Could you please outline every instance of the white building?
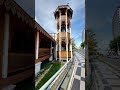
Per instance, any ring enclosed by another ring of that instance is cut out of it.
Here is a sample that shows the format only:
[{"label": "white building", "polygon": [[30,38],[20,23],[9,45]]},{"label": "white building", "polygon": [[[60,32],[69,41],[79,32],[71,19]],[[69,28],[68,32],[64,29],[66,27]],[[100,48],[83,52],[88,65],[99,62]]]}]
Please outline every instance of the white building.
[{"label": "white building", "polygon": [[112,26],[113,36],[115,38],[118,36],[120,36],[120,6],[118,7],[117,8],[114,14],[112,22]]}]

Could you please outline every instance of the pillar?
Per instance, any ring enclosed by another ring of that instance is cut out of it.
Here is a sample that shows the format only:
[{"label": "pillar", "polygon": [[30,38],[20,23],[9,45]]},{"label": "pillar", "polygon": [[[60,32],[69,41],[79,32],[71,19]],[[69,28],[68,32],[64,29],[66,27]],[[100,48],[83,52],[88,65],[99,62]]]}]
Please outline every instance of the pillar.
[{"label": "pillar", "polygon": [[56,42],[56,62],[57,60],[57,53],[58,49],[57,51],[58,46]]},{"label": "pillar", "polygon": [[55,51],[56,57],[56,62],[57,60],[57,50],[58,52],[57,47],[58,49],[57,38],[58,32],[57,30],[56,39],[56,50],[55,48],[56,53]]},{"label": "pillar", "polygon": [[67,59],[67,63],[68,61],[68,36],[67,35],[68,35],[67,22],[67,11],[66,9],[66,47]]},{"label": "pillar", "polygon": [[39,32],[37,32],[36,39],[36,58],[34,59],[38,59],[39,49]]},{"label": "pillar", "polygon": [[[39,36],[39,32],[37,30],[36,39],[36,50],[35,48],[36,52],[35,60],[38,59],[39,51],[39,47],[40,41]],[[38,72],[40,72],[41,67],[41,63],[43,62],[38,62],[40,63],[36,63],[35,66],[35,74],[36,76]]]},{"label": "pillar", "polygon": [[59,12],[60,19],[59,17],[60,20],[59,21],[59,61],[61,61],[61,12]]},{"label": "pillar", "polygon": [[8,70],[8,55],[9,41],[9,23],[10,25],[9,20],[10,20],[9,15],[8,13],[5,13],[4,24],[4,35],[3,48],[3,54],[2,67],[2,78],[7,78]]},{"label": "pillar", "polygon": [[[73,56],[72,53],[72,42],[71,40],[70,45],[71,51],[70,49],[71,53],[71,60]],[[71,24],[70,27],[70,40],[72,38],[71,33]]]},{"label": "pillar", "polygon": [[52,40],[51,42],[51,55],[52,53]]},{"label": "pillar", "polygon": [[[58,46],[57,39],[58,37],[57,36],[59,32],[58,33],[58,29],[57,28],[56,38],[55,36],[56,43],[56,47],[55,52],[56,50],[55,54],[56,60],[57,62],[57,56]],[[56,22],[57,24],[57,21]]]},{"label": "pillar", "polygon": [[51,57],[49,59],[51,62],[53,60],[53,56],[52,49],[52,40],[50,44],[51,46],[50,51]]}]

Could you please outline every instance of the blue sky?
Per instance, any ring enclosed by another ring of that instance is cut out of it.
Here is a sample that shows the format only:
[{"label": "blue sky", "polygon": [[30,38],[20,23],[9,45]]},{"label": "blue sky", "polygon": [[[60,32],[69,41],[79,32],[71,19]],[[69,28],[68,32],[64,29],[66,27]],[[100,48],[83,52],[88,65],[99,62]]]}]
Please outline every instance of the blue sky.
[{"label": "blue sky", "polygon": [[84,27],[85,23],[85,0],[35,0],[35,20],[49,33],[56,33],[56,23],[53,12],[56,10],[57,6],[61,5],[65,5],[65,4],[69,3],[69,5],[73,10],[73,17],[71,21],[72,25],[71,23],[72,27],[71,25],[72,38],[74,38],[75,42],[77,47],[79,47],[82,40],[82,33],[84,29],[85,25]]},{"label": "blue sky", "polygon": [[71,26],[72,38],[74,38],[75,42],[77,47],[79,47],[81,42],[82,42],[82,33],[84,29],[85,25],[85,0],[35,0],[35,3],[34,0],[15,0],[28,14],[34,18],[35,16],[35,20],[49,33],[56,33],[56,23],[53,12],[56,10],[57,6],[61,5],[65,5],[65,4],[69,3],[69,5],[73,10],[73,16],[71,22],[72,23]]},{"label": "blue sky", "polygon": [[96,35],[96,38],[95,38],[98,43],[98,48],[100,48],[99,51],[103,53],[106,52],[107,49],[109,49],[109,45],[110,41],[111,40],[113,39],[112,28],[112,19],[116,9],[117,9],[118,6],[120,6],[120,0],[109,0],[109,2],[106,0],[86,0],[86,28],[92,28],[92,29]]}]

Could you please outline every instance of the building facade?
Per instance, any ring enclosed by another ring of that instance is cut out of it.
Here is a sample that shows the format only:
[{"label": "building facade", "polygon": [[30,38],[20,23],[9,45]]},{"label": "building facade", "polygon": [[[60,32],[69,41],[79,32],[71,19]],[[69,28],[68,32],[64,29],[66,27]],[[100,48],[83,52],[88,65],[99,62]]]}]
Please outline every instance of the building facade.
[{"label": "building facade", "polygon": [[35,30],[34,25],[35,21],[13,0],[0,0],[0,90],[3,88],[5,88],[12,85],[15,86],[20,82],[21,82],[26,79],[27,79],[32,76],[34,76],[34,65],[35,55],[34,51],[35,47]]},{"label": "building facade", "polygon": [[117,9],[114,14],[112,22],[112,28],[113,34],[113,38],[115,38],[119,36],[120,36],[120,6],[118,7],[117,8]]},{"label": "building facade", "polygon": [[[19,87],[19,84],[25,80],[30,79],[28,78],[33,79],[35,73],[39,72],[40,70],[41,63],[45,61],[46,60],[53,60],[54,55],[53,54],[53,50],[55,45],[55,41],[39,24],[30,16],[13,0],[0,0],[0,90],[5,89],[10,86],[11,87],[12,86],[17,88],[17,84]],[[37,70],[36,72],[36,68],[38,68]],[[21,90],[23,89],[18,89]]]},{"label": "building facade", "polygon": [[35,23],[36,30],[35,35],[35,74],[36,76],[38,72],[39,73],[41,69],[41,65],[43,61],[44,62],[46,60],[52,61],[54,58],[54,51],[55,43],[55,39],[52,38],[51,35],[50,35],[37,23]]},{"label": "building facade", "polygon": [[68,6],[70,5],[60,5],[62,6],[58,6],[55,12],[54,11],[54,15],[56,20],[57,33],[56,34],[56,60],[63,61],[61,60],[65,60],[68,61],[71,57],[72,59],[72,51],[71,36],[71,24],[70,20],[72,19],[73,10]]}]

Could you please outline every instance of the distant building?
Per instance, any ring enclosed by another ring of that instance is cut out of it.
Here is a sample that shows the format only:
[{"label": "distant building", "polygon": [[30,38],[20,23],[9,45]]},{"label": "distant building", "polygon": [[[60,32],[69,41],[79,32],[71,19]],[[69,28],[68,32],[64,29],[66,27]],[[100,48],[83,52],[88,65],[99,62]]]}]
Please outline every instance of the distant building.
[{"label": "distant building", "polygon": [[117,8],[114,14],[112,22],[112,26],[113,34],[113,38],[117,38],[115,37],[120,36],[120,6],[118,7]]}]

